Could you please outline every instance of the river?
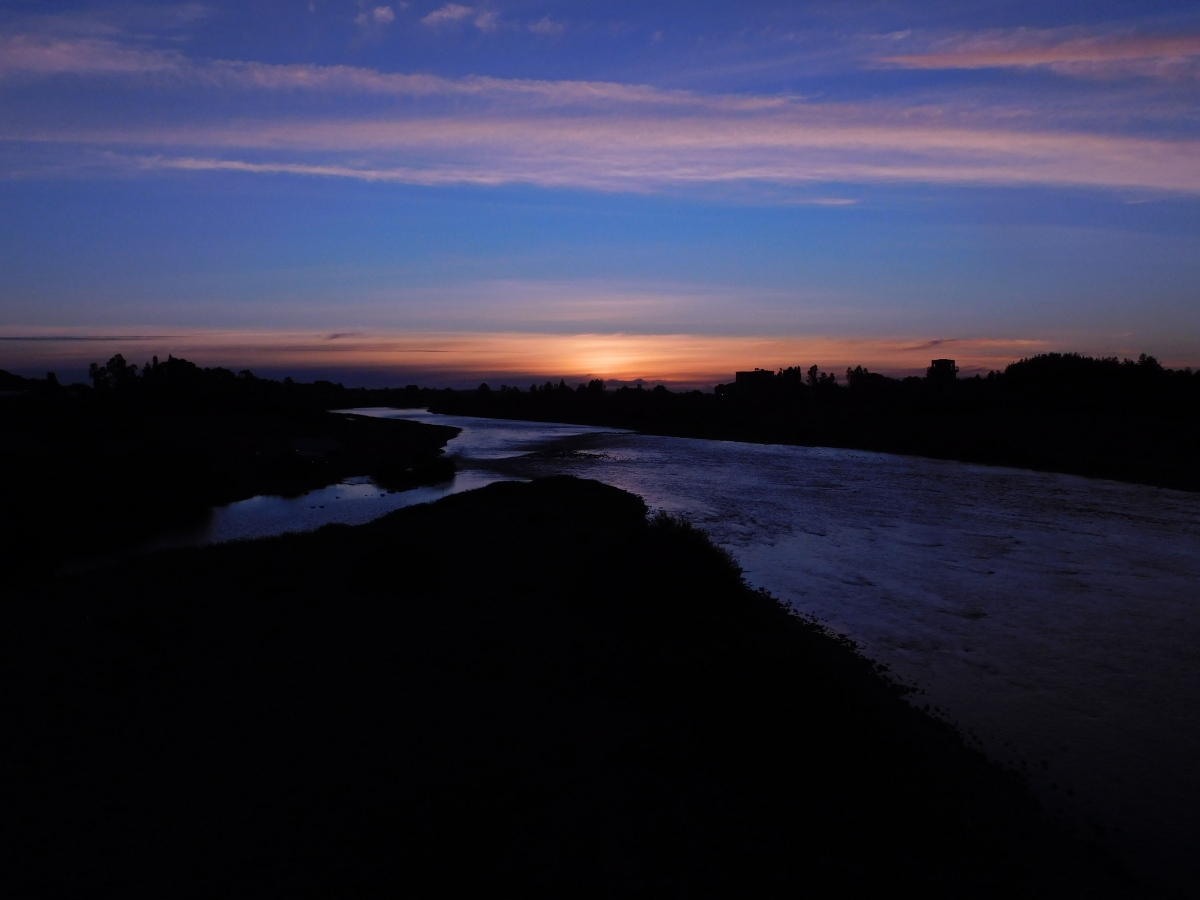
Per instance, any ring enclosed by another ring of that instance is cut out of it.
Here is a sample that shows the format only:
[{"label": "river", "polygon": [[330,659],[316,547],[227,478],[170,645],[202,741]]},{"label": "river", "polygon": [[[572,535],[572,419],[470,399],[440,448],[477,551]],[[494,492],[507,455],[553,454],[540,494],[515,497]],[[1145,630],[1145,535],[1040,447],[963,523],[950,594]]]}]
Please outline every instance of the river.
[{"label": "river", "polygon": [[600,480],[641,495],[651,507],[685,515],[735,555],[750,582],[857,642],[865,654],[890,666],[895,678],[920,690],[910,698],[953,720],[993,759],[1023,771],[1047,809],[1086,830],[1098,829],[1136,868],[1182,886],[1200,882],[1200,768],[1200,495],[1077,477],[856,451],[659,437],[577,426],[440,416],[421,411],[380,409],[355,412],[455,425],[464,430],[447,448],[461,469],[451,484],[389,495],[363,478],[294,499],[259,497],[215,511],[202,540],[218,541],[313,528],[329,522],[359,523],[397,508],[499,480],[566,473]]}]

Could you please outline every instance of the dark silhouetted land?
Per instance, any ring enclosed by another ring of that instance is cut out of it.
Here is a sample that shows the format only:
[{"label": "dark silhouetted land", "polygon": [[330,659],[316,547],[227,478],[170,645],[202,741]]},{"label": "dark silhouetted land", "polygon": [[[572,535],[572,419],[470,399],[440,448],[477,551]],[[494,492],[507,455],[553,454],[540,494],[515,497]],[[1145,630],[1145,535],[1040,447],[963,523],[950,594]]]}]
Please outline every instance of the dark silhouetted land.
[{"label": "dark silhouetted land", "polygon": [[687,896],[1097,897],[1126,895],[1131,887],[1097,850],[1067,837],[1043,819],[1019,780],[965,747],[954,730],[910,705],[871,662],[745,585],[732,559],[687,525],[665,517],[649,520],[639,498],[600,484],[561,477],[528,484],[504,483],[389,515],[369,525],[153,555],[24,587],[7,602],[0,638],[6,723],[3,867],[8,896]]},{"label": "dark silhouetted land", "polygon": [[184,360],[155,361],[140,370],[117,356],[104,366],[93,366],[93,386],[60,386],[55,379],[25,379],[0,371],[0,504],[0,562],[10,579],[45,572],[65,561],[122,550],[167,531],[202,522],[211,507],[262,494],[292,496],[354,476],[371,476],[384,487],[399,489],[449,479],[454,467],[441,450],[458,429],[331,413],[326,410],[361,404],[362,398],[336,384],[277,382],[223,369],[202,369]]},{"label": "dark silhouetted land", "polygon": [[663,435],[853,448],[1060,472],[1200,491],[1200,371],[1164,369],[1152,356],[1137,360],[1097,359],[1071,354],[1047,354],[1020,361],[985,377],[957,378],[953,366],[931,369],[926,378],[893,379],[858,367],[842,376],[797,368],[749,373],[737,382],[717,386],[715,393],[669,391],[666,387],[607,390],[602,380],[571,387],[565,383],[466,391],[407,391],[402,405],[425,405],[435,412],[609,426]]},{"label": "dark silhouetted land", "polygon": [[325,381],[306,384],[257,378],[247,371],[203,369],[179,358],[135,367],[119,356],[91,370],[92,385],[61,386],[54,378],[28,380],[0,370],[0,493],[7,511],[0,526],[0,561],[10,573],[47,571],[65,560],[99,556],[201,521],[211,507],[258,494],[296,495],[356,475],[369,475],[388,488],[400,489],[446,479],[454,469],[441,451],[454,429],[329,413],[358,406],[427,407],[435,412],[619,427],[663,435],[855,448],[1079,474],[1200,491],[1200,372],[1164,369],[1152,356],[1133,361],[1045,353],[984,377],[958,378],[952,364],[932,367],[925,378],[892,379],[857,367],[840,378],[816,368],[750,372],[710,393],[624,387],[609,391],[599,379],[573,388],[564,383],[463,391],[419,389],[351,389]]}]

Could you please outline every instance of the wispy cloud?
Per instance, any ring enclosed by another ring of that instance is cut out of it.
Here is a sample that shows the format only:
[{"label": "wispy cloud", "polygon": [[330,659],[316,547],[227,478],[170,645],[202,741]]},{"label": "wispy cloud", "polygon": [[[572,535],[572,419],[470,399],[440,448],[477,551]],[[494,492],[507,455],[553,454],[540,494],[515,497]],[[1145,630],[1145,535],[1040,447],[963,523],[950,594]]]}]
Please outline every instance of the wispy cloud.
[{"label": "wispy cloud", "polygon": [[816,198],[802,198],[791,201],[795,205],[807,205],[831,207],[847,207],[857,205],[860,201],[856,198],[820,197]]},{"label": "wispy cloud", "polygon": [[480,7],[470,6],[454,3],[448,3],[431,12],[420,20],[424,25],[435,28],[470,21],[479,29],[484,32],[497,30],[497,12]]},{"label": "wispy cloud", "polygon": [[1067,75],[1092,77],[1141,76],[1175,79],[1200,77],[1200,35],[1147,35],[1129,32],[1081,34],[1078,29],[1039,30],[1021,29],[961,34],[936,40],[923,52],[884,56],[882,62],[902,67],[924,69],[1044,68]]},{"label": "wispy cloud", "polygon": [[357,24],[365,27],[370,25],[381,26],[386,26],[393,22],[396,18],[395,13],[390,6],[377,6],[368,12],[364,11],[357,16],[355,20]]},{"label": "wispy cloud", "polygon": [[597,81],[506,79],[483,76],[448,78],[425,74],[389,73],[367,68],[340,65],[276,64],[230,60],[192,60],[175,51],[146,50],[126,47],[109,39],[53,39],[28,35],[0,38],[0,75],[168,76],[178,84],[277,91],[338,91],[411,97],[466,96],[488,101],[521,99],[550,105],[613,103],[751,110],[786,106],[788,96],[738,95],[707,95],[685,90],[660,89],[653,86]]},{"label": "wispy cloud", "polygon": [[454,3],[449,3],[431,12],[421,19],[422,23],[428,26],[435,27],[456,22],[460,22],[471,16],[474,11],[472,7]]},{"label": "wispy cloud", "polygon": [[566,28],[565,23],[553,21],[548,14],[541,19],[530,23],[528,27],[530,32],[545,37],[555,37],[563,34]]},{"label": "wispy cloud", "polygon": [[[0,75],[138,78],[195,89],[282,92],[304,95],[336,91],[410,98],[411,103],[363,109],[354,117],[301,110],[285,116],[273,110],[255,118],[167,125],[116,121],[103,127],[25,126],[15,119],[0,123],[0,140],[85,145],[110,152],[112,164],[146,170],[232,171],[430,185],[515,183],[621,191],[651,191],[697,185],[905,182],[1011,185],[1035,184],[1200,193],[1200,142],[1191,137],[1136,136],[1105,130],[1067,130],[1055,110],[1028,109],[1007,120],[993,107],[949,103],[914,106],[897,102],[817,103],[790,95],[705,93],[609,82],[533,80],[392,73],[350,66],[284,65],[232,60],[193,60],[176,51],[128,46],[109,36],[16,35],[0,39]],[[1051,33],[1004,32],[958,40],[927,54],[888,56],[896,65],[992,65],[1017,58],[1029,65],[1142,58],[1138,53],[1185,54],[1200,46],[1190,38],[1103,42]],[[427,24],[467,21],[482,14],[482,7],[448,4],[424,17]],[[849,205],[837,197],[799,202]]]},{"label": "wispy cloud", "polygon": [[30,342],[39,343],[82,342],[140,342],[152,340],[160,340],[172,337],[171,335],[160,334],[34,334],[10,335],[0,334],[0,342]]},{"label": "wispy cloud", "polygon": [[53,75],[61,74],[84,75],[140,75],[166,73],[176,74],[190,68],[191,64],[177,51],[152,50],[123,46],[112,39],[100,37],[61,37],[20,34],[11,36],[0,36],[0,74]]},{"label": "wispy cloud", "polygon": [[276,162],[272,163],[259,163],[228,159],[152,156],[130,160],[138,167],[146,170],[169,169],[192,171],[229,171],[250,173],[283,174],[353,179],[370,182],[387,182],[434,186],[458,184],[472,184],[493,186],[516,180],[494,172],[483,172],[445,167],[423,169],[414,167],[375,168]]},{"label": "wispy cloud", "polygon": [[[652,191],[674,186],[760,182],[793,185],[827,182],[898,182],[1003,184],[1047,184],[1200,193],[1200,142],[1068,133],[1033,133],[989,128],[945,127],[903,119],[889,122],[879,111],[813,108],[787,117],[691,116],[666,119],[640,116],[551,116],[411,117],[389,120],[331,119],[226,123],[212,126],[1,133],[3,138],[115,146],[208,147],[220,155],[180,156],[164,153],[136,158],[136,167],[280,173],[431,185],[519,183],[625,191]],[[289,159],[228,158],[237,152],[293,156]],[[364,153],[379,163],[363,165]]]},{"label": "wispy cloud", "polygon": [[955,339],[952,338],[948,339],[935,339],[922,342],[908,347],[899,348],[905,350],[917,351],[934,350],[944,347],[946,345],[960,343]]},{"label": "wispy cloud", "polygon": [[494,11],[485,10],[478,11],[474,19],[474,25],[482,31],[488,32],[495,31],[498,27],[498,14]]}]

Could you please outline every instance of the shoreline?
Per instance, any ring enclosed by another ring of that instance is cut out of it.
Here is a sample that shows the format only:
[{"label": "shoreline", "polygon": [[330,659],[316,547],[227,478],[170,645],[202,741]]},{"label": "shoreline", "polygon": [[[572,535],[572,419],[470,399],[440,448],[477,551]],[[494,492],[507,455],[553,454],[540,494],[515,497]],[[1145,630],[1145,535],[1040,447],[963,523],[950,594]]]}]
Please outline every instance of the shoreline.
[{"label": "shoreline", "polygon": [[[386,491],[439,483],[454,473],[454,463],[442,450],[458,429],[327,411],[298,389],[292,397],[283,386],[247,383],[216,397],[86,394],[76,398],[65,390],[12,398],[0,405],[0,427],[6,439],[0,449],[0,492],[9,508],[0,525],[0,560],[13,578],[38,578],[59,566],[124,553],[167,535],[201,526],[214,508],[258,496],[297,497],[355,476],[369,476]],[[278,396],[253,394],[279,387]]]},{"label": "shoreline", "polygon": [[[1020,781],[966,747],[955,730],[912,707],[869,659],[745,585],[732,558],[690,527],[665,517],[648,521],[642,500],[599,483],[561,476],[523,484],[504,482],[357,526],[163,554],[30,587],[5,638],[7,656],[23,675],[17,708],[28,725],[15,749],[28,831],[16,845],[38,844],[42,878],[160,890],[199,873],[214,887],[248,876],[270,882],[382,889],[401,882],[557,892],[767,896],[794,889],[829,896],[853,889],[912,888],[933,896],[1059,895],[1064,885],[1093,885],[1096,896],[1138,896],[1128,876],[1114,876],[1112,857],[1043,818]],[[110,820],[103,835],[84,825],[98,815]]]},{"label": "shoreline", "polygon": [[779,446],[787,446],[858,451],[898,457],[934,460],[995,468],[1063,475],[1088,479],[1138,485],[1193,494],[1200,493],[1200,483],[1190,479],[1183,481],[1176,478],[1150,478],[1126,475],[1101,467],[1045,464],[1023,461],[1018,457],[997,458],[984,455],[952,454],[918,450],[884,442],[802,441],[771,437],[756,437],[752,434],[719,430],[669,428],[629,424],[617,424],[607,419],[517,415],[506,415],[498,411],[466,412],[449,405],[440,408],[396,406],[388,408],[400,410],[422,408],[441,414],[477,418],[487,418],[555,424],[586,425],[653,436]]}]

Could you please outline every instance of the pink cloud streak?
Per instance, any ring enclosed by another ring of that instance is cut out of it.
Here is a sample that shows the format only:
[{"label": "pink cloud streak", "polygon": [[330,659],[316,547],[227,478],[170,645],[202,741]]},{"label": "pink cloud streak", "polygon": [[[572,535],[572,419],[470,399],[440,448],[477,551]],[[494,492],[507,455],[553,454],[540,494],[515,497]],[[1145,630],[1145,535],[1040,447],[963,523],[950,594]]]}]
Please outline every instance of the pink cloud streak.
[{"label": "pink cloud streak", "polygon": [[180,85],[272,91],[327,91],[415,97],[455,96],[477,98],[484,101],[511,101],[538,102],[553,106],[609,104],[631,104],[674,107],[696,107],[748,111],[785,107],[791,99],[786,96],[740,95],[705,95],[683,90],[667,90],[648,86],[596,81],[517,79],[471,76],[455,79],[420,73],[391,73],[346,65],[274,64],[233,60],[193,61],[173,51],[146,50],[126,47],[107,39],[48,39],[27,35],[0,38],[0,76],[90,75],[95,76],[166,76]]},{"label": "pink cloud streak", "polygon": [[1200,35],[1155,36],[1134,34],[1110,34],[1069,36],[1061,31],[1018,30],[958,36],[938,43],[929,52],[883,57],[882,62],[906,68],[924,69],[1047,68],[1066,74],[1098,76],[1139,75],[1166,77],[1195,77],[1200,75]]},{"label": "pink cloud streak", "polygon": [[[260,119],[172,125],[38,128],[0,122],[0,140],[85,145],[109,152],[110,163],[138,169],[217,170],[436,185],[522,183],[622,191],[651,191],[683,185],[757,183],[790,185],[835,181],[1066,185],[1200,193],[1200,141],[1067,131],[1047,116],[1026,112],[1025,128],[1005,127],[992,110],[876,104],[816,104],[786,95],[711,95],[610,82],[552,81],[391,73],[349,66],[281,65],[225,60],[193,61],[178,53],[125,46],[107,37],[60,39],[20,35],[0,39],[0,75],[34,77],[53,75],[150,78],[195,88],[306,92],[349,91],[377,95],[451,99],[392,108],[387,117],[267,116]],[[1200,37],[1064,37],[1062,33],[1021,31],[957,38],[935,53],[890,57],[893,64],[917,67],[1092,64],[1181,58],[1200,52]]]},{"label": "pink cloud streak", "polygon": [[[822,181],[914,181],[940,183],[1050,184],[1200,193],[1200,142],[1072,133],[1044,133],[849,121],[846,112],[820,110],[806,120],[688,117],[669,119],[631,117],[421,118],[383,121],[327,120],[256,122],[171,128],[91,130],[4,134],[3,138],[159,149],[157,154],[136,157],[136,166],[145,169],[237,170],[253,173],[280,173],[435,185],[523,183],[649,192],[673,184],[760,182],[795,184]],[[229,159],[227,153],[289,154],[290,159]],[[177,157],[161,152],[168,147],[206,150]],[[355,160],[329,159],[327,154],[355,154]],[[294,156],[326,155],[319,160]]]},{"label": "pink cloud streak", "polygon": [[51,75],[63,74],[80,75],[141,75],[179,72],[188,66],[187,59],[177,52],[152,50],[124,47],[111,40],[100,38],[55,39],[26,35],[0,37],[0,74]]}]

